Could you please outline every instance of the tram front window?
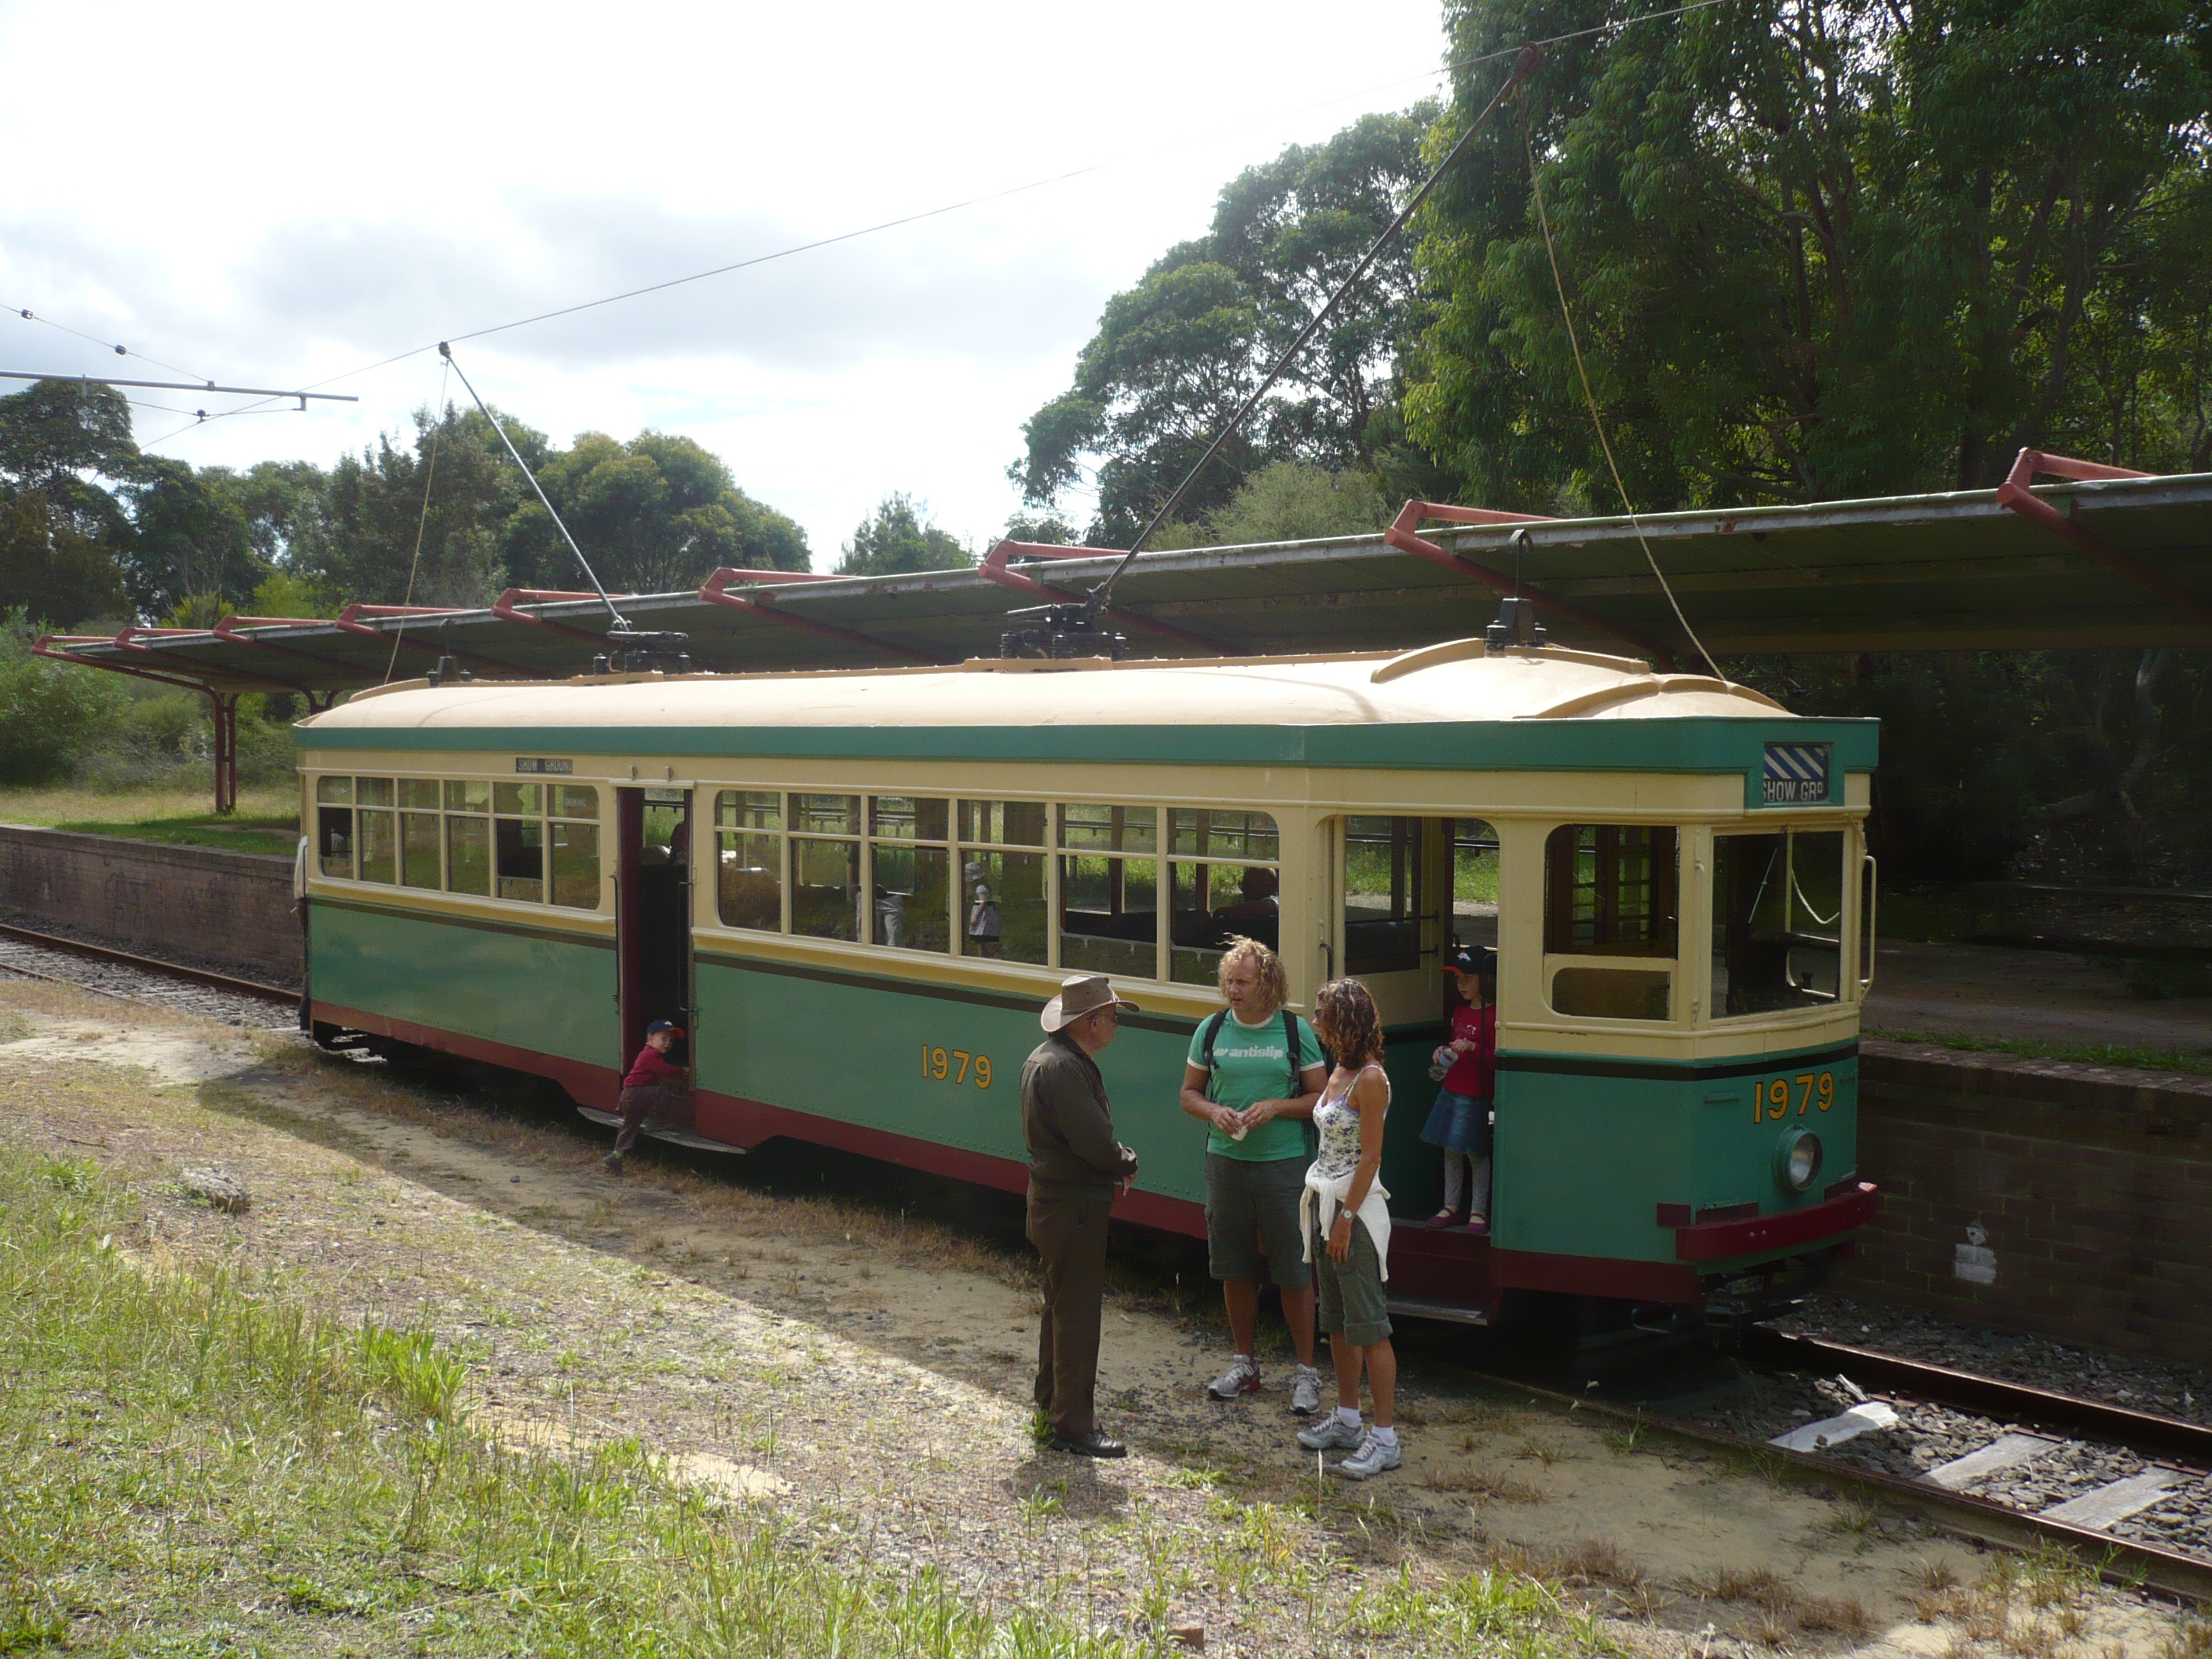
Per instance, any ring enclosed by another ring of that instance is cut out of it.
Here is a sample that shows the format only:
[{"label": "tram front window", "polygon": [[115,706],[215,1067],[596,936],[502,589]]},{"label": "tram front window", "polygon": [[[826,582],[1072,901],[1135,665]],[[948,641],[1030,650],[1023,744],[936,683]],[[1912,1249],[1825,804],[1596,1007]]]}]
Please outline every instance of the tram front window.
[{"label": "tram front window", "polygon": [[1716,836],[1711,943],[1712,1006],[1715,1018],[1738,1017],[1834,1004],[1840,994],[1844,836],[1839,830]]},{"label": "tram front window", "polygon": [[1583,824],[1554,829],[1547,841],[1545,942],[1549,1001],[1555,1013],[1577,1018],[1662,1021],[1673,1018],[1673,985],[1678,938],[1678,836],[1671,826]]}]

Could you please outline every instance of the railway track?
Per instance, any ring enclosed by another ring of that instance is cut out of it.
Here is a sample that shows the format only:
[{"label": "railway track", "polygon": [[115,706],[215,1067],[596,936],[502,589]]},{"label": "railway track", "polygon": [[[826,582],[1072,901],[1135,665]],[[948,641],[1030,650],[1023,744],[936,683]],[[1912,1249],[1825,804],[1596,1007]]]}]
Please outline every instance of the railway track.
[{"label": "railway track", "polygon": [[229,975],[177,964],[79,940],[0,922],[0,972],[70,987],[97,995],[174,1008],[234,1024],[261,1029],[286,1023],[279,1010],[297,1007],[299,992]]}]

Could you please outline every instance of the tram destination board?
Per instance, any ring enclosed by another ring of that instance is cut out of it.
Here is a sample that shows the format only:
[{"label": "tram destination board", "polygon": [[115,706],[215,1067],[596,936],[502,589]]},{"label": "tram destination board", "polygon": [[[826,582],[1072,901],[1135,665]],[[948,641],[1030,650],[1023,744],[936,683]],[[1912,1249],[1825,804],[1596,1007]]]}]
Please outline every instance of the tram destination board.
[{"label": "tram destination board", "polygon": [[1833,798],[1831,792],[1831,747],[1824,744],[1768,744],[1765,747],[1761,801],[1767,805],[1792,805],[1828,804]]},{"label": "tram destination board", "polygon": [[568,775],[574,774],[574,760],[569,758],[518,757],[515,761],[516,774],[554,775]]}]

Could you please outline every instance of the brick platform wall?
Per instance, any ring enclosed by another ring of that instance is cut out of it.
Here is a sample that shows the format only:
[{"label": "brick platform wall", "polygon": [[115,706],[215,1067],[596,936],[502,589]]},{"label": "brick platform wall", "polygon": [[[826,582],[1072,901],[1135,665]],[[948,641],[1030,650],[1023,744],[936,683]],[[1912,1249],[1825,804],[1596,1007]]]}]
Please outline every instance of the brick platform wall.
[{"label": "brick platform wall", "polygon": [[1869,1041],[1862,1046],[1860,1168],[1883,1188],[1882,1210],[1836,1285],[1842,1291],[1899,1303],[1967,1322],[2011,1328],[2201,1367],[2212,1349],[2212,1080]]},{"label": "brick platform wall", "polygon": [[280,985],[297,985],[302,972],[301,935],[293,908],[290,859],[0,824],[0,908],[35,929],[42,921],[59,925],[53,931],[82,930],[100,942],[198,965],[219,967]]}]

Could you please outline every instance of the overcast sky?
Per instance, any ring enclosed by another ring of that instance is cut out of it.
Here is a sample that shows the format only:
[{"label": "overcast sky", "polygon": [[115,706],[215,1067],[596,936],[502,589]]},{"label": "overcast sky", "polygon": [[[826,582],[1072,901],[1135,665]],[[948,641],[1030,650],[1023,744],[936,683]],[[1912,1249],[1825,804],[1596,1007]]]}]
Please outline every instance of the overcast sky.
[{"label": "overcast sky", "polygon": [[1244,166],[1438,89],[1440,0],[1121,0],[1116,4],[472,6],[0,5],[0,59],[11,66],[0,137],[9,163],[0,258],[0,368],[173,376],[13,314],[21,307],[225,385],[331,385],[362,401],[191,424],[191,410],[244,401],[141,391],[140,440],[199,465],[304,457],[325,465],[439,394],[438,339],[1103,162],[1101,170],[899,229],[455,347],[479,391],[564,444],[580,430],[682,432],[726,458],[742,487],[805,525],[822,568],[887,490],[923,497],[944,527],[980,544],[1018,505],[1004,475],[1027,415],[1065,385],[1103,302],[1172,242],[1203,231],[1218,188]]}]

